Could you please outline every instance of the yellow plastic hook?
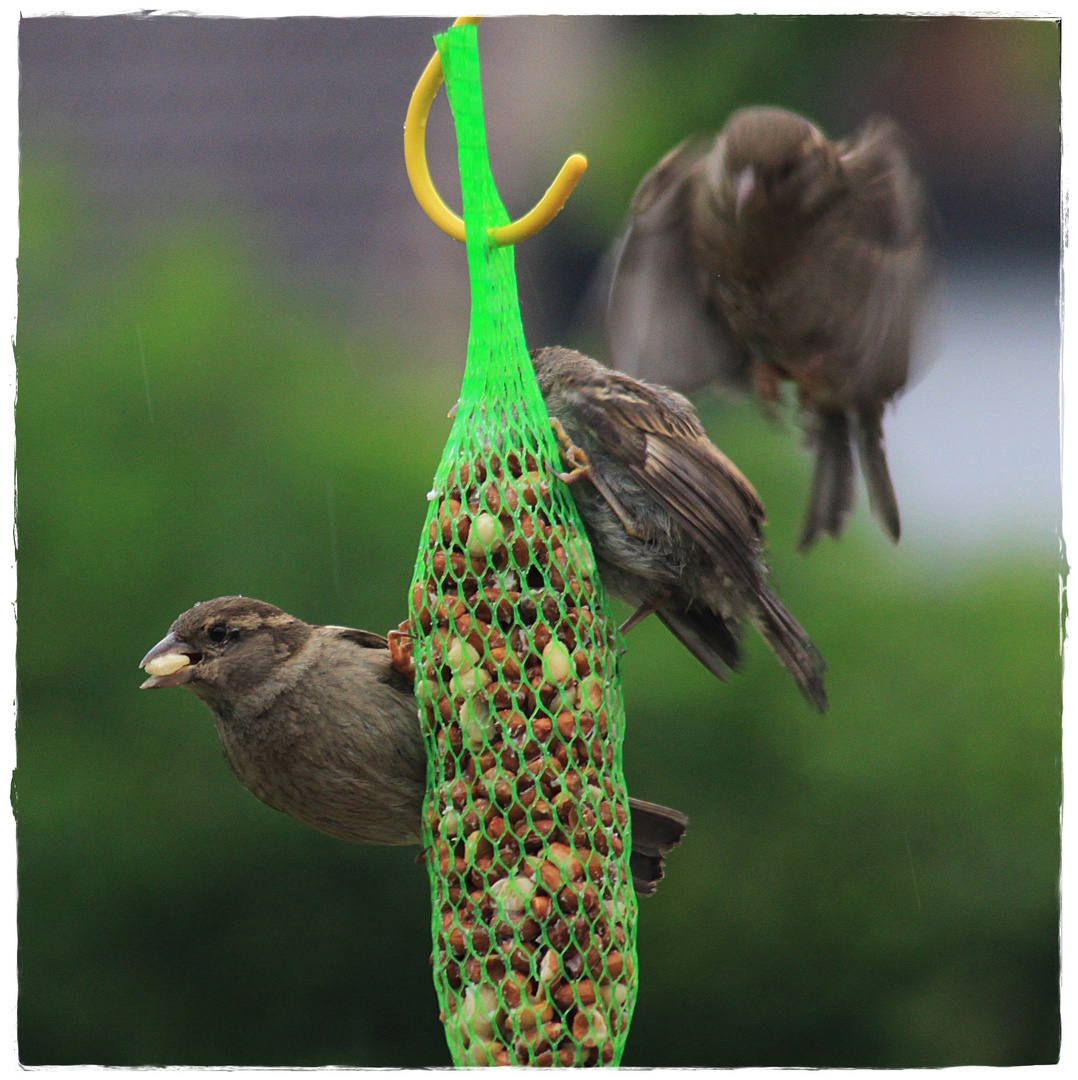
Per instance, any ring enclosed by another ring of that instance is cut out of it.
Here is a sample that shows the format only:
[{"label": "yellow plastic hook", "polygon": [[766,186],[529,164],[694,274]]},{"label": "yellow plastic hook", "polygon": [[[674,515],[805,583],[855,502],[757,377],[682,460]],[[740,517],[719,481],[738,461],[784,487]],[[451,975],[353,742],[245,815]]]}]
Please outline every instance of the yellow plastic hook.
[{"label": "yellow plastic hook", "polygon": [[[425,152],[425,136],[430,107],[443,80],[443,72],[439,55],[436,50],[419,80],[410,101],[404,128],[404,147],[407,172],[417,201],[434,223],[445,233],[461,242],[465,242],[465,225],[462,219],[451,211],[439,195],[431,178]],[[534,208],[518,220],[489,231],[493,240],[499,247],[520,243],[544,228],[560,210],[587,167],[587,160],[582,154],[572,154],[565,163],[552,184]],[[452,25],[478,24],[482,17],[460,17]]]}]

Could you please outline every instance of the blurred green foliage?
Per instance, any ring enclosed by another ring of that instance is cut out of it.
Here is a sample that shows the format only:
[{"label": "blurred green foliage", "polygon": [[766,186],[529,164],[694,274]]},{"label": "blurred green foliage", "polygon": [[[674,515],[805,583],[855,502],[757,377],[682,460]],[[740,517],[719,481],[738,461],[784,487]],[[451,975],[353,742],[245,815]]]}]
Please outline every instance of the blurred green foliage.
[{"label": "blurred green foliage", "polygon": [[[600,198],[584,184],[566,209],[612,229],[617,227],[639,178],[688,133],[717,132],[734,109],[748,102],[782,105],[823,121],[828,120],[829,91],[865,53],[893,56],[914,27],[912,20],[830,16],[761,18],[753,15],[703,16],[654,16],[618,21],[633,61],[615,71],[626,83],[608,94],[610,113],[597,113],[583,140],[591,158],[619,177],[625,186],[622,198]],[[679,78],[671,80],[671,57],[677,57]]]},{"label": "blurred green foliage", "polygon": [[[447,1065],[429,967],[428,886],[412,850],[349,847],[261,806],[227,771],[207,711],[188,693],[138,694],[138,660],[192,602],[231,592],[258,596],[308,619],[383,630],[398,623],[460,369],[419,370],[380,327],[347,341],[319,311],[261,280],[257,254],[228,222],[185,221],[145,239],[136,257],[109,263],[88,242],[74,186],[56,165],[24,160],[18,333],[19,757],[14,790],[19,829],[20,1055],[24,1064]],[[714,403],[702,410],[709,430],[758,487],[768,508],[776,587],[828,657],[831,711],[818,718],[757,639],[749,640],[744,673],[725,685],[713,680],[653,619],[632,633],[624,663],[629,728],[625,759],[631,791],[685,809],[693,823],[656,897],[641,905],[639,998],[625,1065],[925,1066],[1048,1063],[1058,1056],[1058,899],[1061,709],[1057,563],[1042,551],[990,553],[971,565],[934,566],[881,543],[862,512],[849,536],[800,560],[793,552],[808,472],[791,431],[772,428],[753,409]]]},{"label": "blurred green foliage", "polygon": [[[1011,169],[1024,169],[1051,184],[1055,158],[1045,171],[1033,132],[1057,131],[1060,105],[1060,24],[1048,19],[826,15],[792,16],[726,15],[650,16],[614,19],[623,57],[605,72],[602,104],[573,119],[573,146],[586,147],[592,171],[609,179],[581,184],[554,225],[569,243],[587,238],[602,250],[621,225],[629,201],[642,176],[666,153],[691,134],[719,132],[734,109],[750,104],[773,105],[804,113],[835,139],[853,134],[871,112],[883,110],[906,127],[917,161],[965,173],[957,193],[938,189],[941,176],[929,176],[931,194],[951,216],[943,236],[963,227],[979,242],[1030,242],[1029,235],[1006,236],[1004,219],[1026,208],[1016,206],[961,226],[953,217],[977,219],[984,199]],[[946,162],[957,144],[987,156]],[[1045,204],[1054,221],[1054,199]]]}]

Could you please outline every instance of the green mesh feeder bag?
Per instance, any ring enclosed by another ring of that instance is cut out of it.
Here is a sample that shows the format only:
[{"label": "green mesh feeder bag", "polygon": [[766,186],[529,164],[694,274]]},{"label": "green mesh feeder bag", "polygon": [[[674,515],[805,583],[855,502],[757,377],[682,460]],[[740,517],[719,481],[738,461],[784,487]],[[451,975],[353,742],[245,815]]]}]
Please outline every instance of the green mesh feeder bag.
[{"label": "green mesh feeder bag", "polygon": [[436,37],[458,140],[472,306],[466,368],[456,418],[435,478],[412,587],[409,619],[390,639],[396,666],[413,677],[430,761],[423,830],[432,886],[434,978],[453,1061],[458,1066],[611,1066],[620,1062],[635,1000],[635,901],[630,870],[630,819],[622,766],[624,716],[617,662],[620,639],[604,600],[589,543],[561,474],[564,468],[523,340],[512,247],[496,247],[487,230],[509,222],[491,177],[485,141],[475,26],[463,25]]}]

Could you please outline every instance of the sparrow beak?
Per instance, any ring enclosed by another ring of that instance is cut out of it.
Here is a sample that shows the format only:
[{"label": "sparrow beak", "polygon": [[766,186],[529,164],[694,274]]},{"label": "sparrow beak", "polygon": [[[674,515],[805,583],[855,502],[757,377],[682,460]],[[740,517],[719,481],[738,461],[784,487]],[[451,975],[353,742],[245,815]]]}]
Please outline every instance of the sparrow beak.
[{"label": "sparrow beak", "polygon": [[737,174],[735,182],[735,219],[739,219],[746,203],[756,190],[756,176],[753,166],[748,166]]},{"label": "sparrow beak", "polygon": [[140,668],[145,669],[150,677],[141,684],[140,689],[168,688],[185,684],[194,677],[194,667],[202,657],[200,655],[170,633],[149,651],[140,663]]}]

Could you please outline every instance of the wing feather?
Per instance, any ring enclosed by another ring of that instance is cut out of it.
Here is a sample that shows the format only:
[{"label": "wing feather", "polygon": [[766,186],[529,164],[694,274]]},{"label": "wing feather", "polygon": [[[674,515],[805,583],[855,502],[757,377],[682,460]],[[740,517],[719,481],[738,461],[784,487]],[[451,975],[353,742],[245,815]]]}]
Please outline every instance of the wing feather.
[{"label": "wing feather", "polygon": [[388,649],[388,640],[384,637],[375,633],[346,627],[330,625],[321,628],[330,631],[336,631],[339,638],[352,642],[364,648],[375,649]]},{"label": "wing feather", "polygon": [[691,391],[717,378],[728,384],[747,387],[750,357],[744,345],[735,338],[724,317],[710,305],[700,285],[700,267],[694,255],[691,234],[691,199],[696,170],[714,139],[688,139],[665,156],[642,180],[633,198],[630,221],[617,250],[607,310],[607,323],[615,365],[629,374]]},{"label": "wing feather", "polygon": [[581,418],[606,451],[618,458],[652,499],[676,521],[710,557],[743,582],[756,582],[760,576],[758,554],[762,544],[761,529],[766,515],[754,488],[734,464],[712,444],[685,398],[675,392],[606,372],[604,380],[582,388],[578,406]]}]

